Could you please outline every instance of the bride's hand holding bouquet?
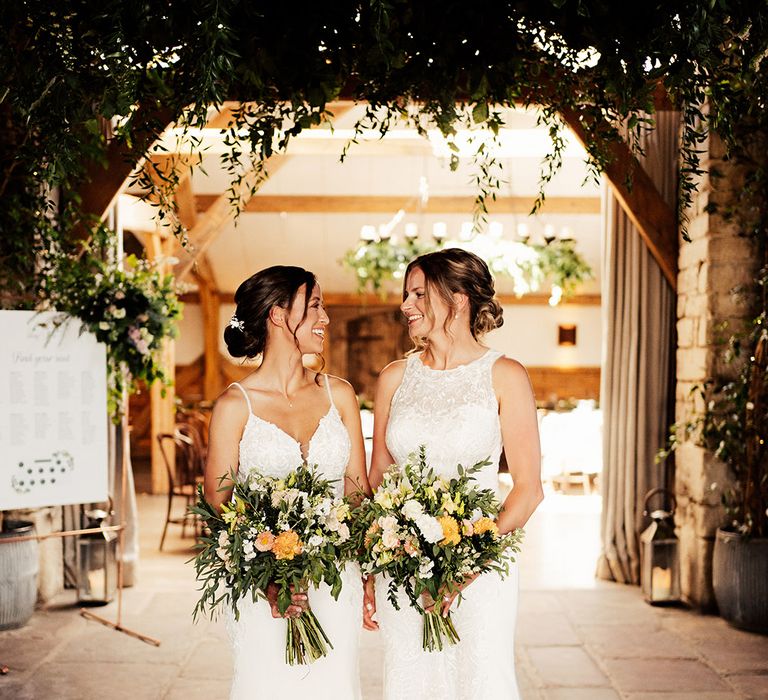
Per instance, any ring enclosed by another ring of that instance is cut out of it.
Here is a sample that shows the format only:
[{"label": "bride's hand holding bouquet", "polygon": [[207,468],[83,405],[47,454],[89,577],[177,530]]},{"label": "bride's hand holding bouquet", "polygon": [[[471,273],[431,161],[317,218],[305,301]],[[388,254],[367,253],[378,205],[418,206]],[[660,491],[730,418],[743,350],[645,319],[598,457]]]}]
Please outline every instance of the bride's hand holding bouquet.
[{"label": "bride's hand holding bouquet", "polygon": [[290,665],[310,663],[325,655],[333,646],[308,604],[307,592],[310,585],[317,587],[323,582],[330,586],[332,595],[337,599],[342,586],[340,571],[354,553],[349,524],[350,506],[346,499],[335,497],[332,482],[319,478],[311,467],[303,465],[282,479],[266,476],[253,470],[245,480],[235,479],[233,475],[222,480],[222,488],[233,488],[232,500],[222,505],[220,511],[207,502],[200,489],[197,504],[189,509],[203,519],[205,530],[194,562],[202,596],[195,607],[194,616],[215,610],[223,604],[232,608],[235,618],[239,619],[239,602],[246,597],[254,602],[261,596],[271,605],[273,617],[285,617],[287,622],[286,661]]}]

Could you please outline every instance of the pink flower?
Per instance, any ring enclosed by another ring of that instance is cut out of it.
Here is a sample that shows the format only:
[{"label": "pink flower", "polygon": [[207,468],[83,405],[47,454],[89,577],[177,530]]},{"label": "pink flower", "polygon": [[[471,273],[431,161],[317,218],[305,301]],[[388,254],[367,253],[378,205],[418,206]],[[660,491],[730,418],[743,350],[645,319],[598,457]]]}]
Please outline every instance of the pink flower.
[{"label": "pink flower", "polygon": [[269,531],[265,531],[256,536],[255,547],[258,551],[263,552],[271,551],[275,538],[273,534]]}]

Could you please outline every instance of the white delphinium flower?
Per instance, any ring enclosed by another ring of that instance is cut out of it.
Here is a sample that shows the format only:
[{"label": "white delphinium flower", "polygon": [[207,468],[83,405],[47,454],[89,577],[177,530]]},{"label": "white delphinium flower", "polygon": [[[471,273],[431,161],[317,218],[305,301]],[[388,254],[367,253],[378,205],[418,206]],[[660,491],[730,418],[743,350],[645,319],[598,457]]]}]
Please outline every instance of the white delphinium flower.
[{"label": "white delphinium flower", "polygon": [[249,540],[244,540],[242,547],[244,557],[243,558],[247,561],[254,559],[256,555],[253,542]]},{"label": "white delphinium flower", "polygon": [[426,579],[432,577],[432,570],[434,566],[434,562],[432,560],[425,558],[420,559],[420,564],[418,574],[421,579]]},{"label": "white delphinium flower", "polygon": [[326,497],[319,500],[315,507],[318,514],[324,517],[330,514],[332,504],[332,500]]},{"label": "white delphinium flower", "polygon": [[322,547],[325,541],[322,535],[315,534],[310,537],[307,542],[308,546],[316,549]]},{"label": "white delphinium flower", "polygon": [[410,520],[415,520],[424,513],[423,506],[417,501],[413,499],[405,501],[402,511],[405,517]]}]

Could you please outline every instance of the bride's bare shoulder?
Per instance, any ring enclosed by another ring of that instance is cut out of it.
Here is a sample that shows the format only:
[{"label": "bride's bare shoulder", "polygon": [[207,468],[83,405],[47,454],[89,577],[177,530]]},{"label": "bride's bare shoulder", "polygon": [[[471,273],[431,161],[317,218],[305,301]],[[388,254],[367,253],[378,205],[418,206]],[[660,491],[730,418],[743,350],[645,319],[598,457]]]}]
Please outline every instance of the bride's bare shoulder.
[{"label": "bride's bare shoulder", "polygon": [[391,362],[382,369],[379,374],[379,382],[399,382],[402,378],[404,374],[407,362],[407,359],[402,359]]}]

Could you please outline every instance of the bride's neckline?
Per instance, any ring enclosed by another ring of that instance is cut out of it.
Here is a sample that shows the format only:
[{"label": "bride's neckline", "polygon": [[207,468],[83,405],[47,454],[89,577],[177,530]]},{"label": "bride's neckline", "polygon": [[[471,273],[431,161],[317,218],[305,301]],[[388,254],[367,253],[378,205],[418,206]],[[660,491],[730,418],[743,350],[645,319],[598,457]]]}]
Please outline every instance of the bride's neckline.
[{"label": "bride's neckline", "polygon": [[[270,427],[290,440],[298,449],[303,461],[307,462],[311,449],[312,443],[325,420],[329,418],[334,412],[338,413],[335,405],[330,405],[327,412],[320,418],[315,429],[304,444],[285,430],[273,422],[263,418],[250,411],[246,427],[253,420]],[[306,444],[306,453],[303,451]],[[244,432],[241,443],[245,436]]]},{"label": "bride's neckline", "polygon": [[422,361],[423,351],[416,355],[416,360],[422,368],[430,372],[441,373],[452,372],[465,369],[487,357],[492,351],[489,347],[484,354],[466,363],[449,368],[443,369],[437,369],[430,367]]}]

